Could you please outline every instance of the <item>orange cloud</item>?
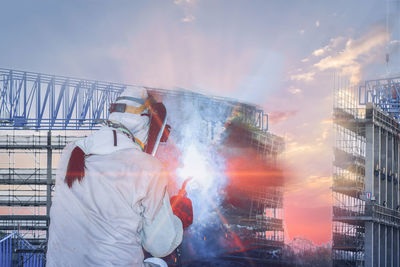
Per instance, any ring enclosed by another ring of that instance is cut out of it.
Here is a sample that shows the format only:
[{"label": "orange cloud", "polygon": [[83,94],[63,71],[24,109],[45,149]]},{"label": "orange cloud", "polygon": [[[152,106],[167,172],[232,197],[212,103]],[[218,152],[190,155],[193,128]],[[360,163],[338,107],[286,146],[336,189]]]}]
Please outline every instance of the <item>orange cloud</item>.
[{"label": "orange cloud", "polygon": [[326,47],[315,50],[312,54],[315,56],[320,56],[324,54],[328,49],[329,51],[329,46],[324,46]]},{"label": "orange cloud", "polygon": [[344,50],[337,55],[331,55],[324,58],[314,65],[317,68],[322,71],[329,69],[337,69],[341,70],[342,74],[350,76],[351,83],[358,83],[361,78],[361,69],[364,63],[371,60],[371,58],[375,58],[377,54],[377,50],[387,44],[389,40],[389,35],[383,27],[377,27],[358,39],[354,40],[350,38],[347,42]]},{"label": "orange cloud", "polygon": [[312,81],[314,79],[315,73],[314,71],[310,71],[310,72],[303,73],[292,75],[290,77],[291,80],[306,81]]},{"label": "orange cloud", "polygon": [[270,112],[269,115],[269,122],[272,123],[277,123],[281,121],[287,120],[290,117],[292,117],[296,115],[297,113],[297,111],[278,111],[276,112]]}]

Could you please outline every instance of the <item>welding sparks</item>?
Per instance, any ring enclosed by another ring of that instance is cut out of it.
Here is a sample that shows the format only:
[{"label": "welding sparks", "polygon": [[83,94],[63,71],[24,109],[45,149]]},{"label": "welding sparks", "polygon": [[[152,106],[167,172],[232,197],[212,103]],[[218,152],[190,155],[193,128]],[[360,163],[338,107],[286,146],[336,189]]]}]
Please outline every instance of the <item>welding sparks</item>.
[{"label": "welding sparks", "polygon": [[206,159],[205,155],[201,153],[197,147],[193,143],[183,152],[183,166],[177,170],[178,177],[182,180],[186,179],[191,176],[193,179],[190,185],[193,188],[199,187],[203,190],[207,190],[213,183],[214,172],[212,167]]}]

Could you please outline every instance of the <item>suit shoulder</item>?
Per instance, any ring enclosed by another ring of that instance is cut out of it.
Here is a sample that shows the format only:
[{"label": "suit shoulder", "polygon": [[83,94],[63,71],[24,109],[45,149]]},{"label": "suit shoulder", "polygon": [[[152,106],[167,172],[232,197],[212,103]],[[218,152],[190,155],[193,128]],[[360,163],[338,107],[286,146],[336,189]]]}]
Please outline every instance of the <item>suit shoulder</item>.
[{"label": "suit shoulder", "polygon": [[128,148],[130,149],[125,149],[121,151],[121,155],[124,159],[128,159],[132,164],[137,166],[138,165],[142,166],[144,169],[161,170],[162,168],[162,164],[159,159],[156,158],[144,152],[134,149]]}]

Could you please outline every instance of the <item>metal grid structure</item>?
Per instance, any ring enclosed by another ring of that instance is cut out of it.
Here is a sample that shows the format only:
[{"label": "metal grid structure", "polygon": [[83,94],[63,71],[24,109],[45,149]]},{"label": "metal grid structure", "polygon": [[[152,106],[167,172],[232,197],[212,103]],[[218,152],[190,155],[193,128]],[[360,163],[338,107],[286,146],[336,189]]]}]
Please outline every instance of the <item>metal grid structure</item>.
[{"label": "metal grid structure", "polygon": [[399,145],[400,131],[398,119],[399,110],[392,96],[398,96],[398,88],[394,83],[397,79],[367,81],[361,88],[353,89],[345,84],[335,89],[335,99],[333,117],[336,138],[334,150],[333,175],[333,224],[332,228],[333,244],[332,248],[333,266],[399,266],[400,260],[400,244],[399,235],[400,231],[399,194],[398,176],[399,168]]},{"label": "metal grid structure", "polygon": [[[249,241],[250,245],[248,253],[255,257],[262,258],[280,257],[284,243],[283,212],[283,182],[277,185],[266,185],[262,186],[258,185],[249,185],[242,188],[250,198],[247,200],[251,208],[247,209],[248,216],[247,220],[241,219],[240,225],[242,229],[245,227],[253,228],[251,232],[246,234],[245,239]],[[269,133],[253,130],[251,136],[249,145],[255,149],[259,157],[267,163],[271,163],[275,168],[280,163],[279,157],[283,154],[284,149],[284,140],[280,137]]]},{"label": "metal grid structure", "polygon": [[[35,245],[46,246],[51,198],[55,172],[54,167],[60,152],[67,143],[86,134],[88,130],[99,128],[99,120],[106,119],[108,107],[128,85],[79,79],[13,70],[0,69],[0,130],[5,130],[0,138],[0,233],[6,234],[17,230],[21,236]],[[268,115],[260,108],[254,105],[239,102],[228,98],[212,97],[184,90],[166,90],[154,88],[147,88],[156,98],[169,99],[172,106],[178,103],[188,103],[197,109],[201,116],[203,136],[212,141],[217,141],[217,128],[225,123],[233,113],[240,113],[242,121],[252,126],[251,144],[265,161],[276,162],[284,147],[283,139],[268,132]],[[256,253],[265,255],[269,250],[283,247],[283,229],[282,188],[252,188],[252,198],[247,200],[253,208],[244,215],[243,225],[252,225],[254,229],[251,240],[259,247],[263,247]],[[184,123],[184,117],[176,119]]]},{"label": "metal grid structure", "polygon": [[67,137],[64,135],[52,136],[49,131],[47,135],[36,133],[27,136],[24,130],[25,135],[20,135],[22,132],[10,133],[0,136],[0,155],[1,159],[0,176],[0,207],[1,211],[0,220],[0,232],[5,233],[11,233],[17,230],[20,235],[35,245],[45,244],[47,240],[47,232],[49,220],[49,212],[51,204],[51,194],[54,183],[55,170],[53,168],[53,162],[66,144],[74,139],[74,137]]},{"label": "metal grid structure", "polygon": [[1,96],[0,109],[0,124],[2,129],[63,130],[84,130],[93,129],[99,120],[105,118],[110,103],[114,101],[119,94],[127,87],[127,85],[80,79],[14,70],[4,69],[0,69],[0,92]]},{"label": "metal grid structure", "polygon": [[360,86],[359,91],[359,103],[363,105],[367,103],[372,103],[386,113],[397,119],[400,119],[400,77],[396,77],[392,78],[372,80],[365,81],[364,85]]}]

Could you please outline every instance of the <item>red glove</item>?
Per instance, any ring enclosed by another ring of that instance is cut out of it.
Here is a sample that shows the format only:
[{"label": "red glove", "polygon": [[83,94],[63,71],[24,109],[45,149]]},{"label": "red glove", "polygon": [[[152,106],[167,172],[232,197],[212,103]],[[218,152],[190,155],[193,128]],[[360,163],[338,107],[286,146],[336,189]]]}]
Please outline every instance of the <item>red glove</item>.
[{"label": "red glove", "polygon": [[182,224],[184,229],[190,226],[193,222],[193,209],[191,200],[184,195],[186,194],[180,191],[179,194],[174,196],[170,198],[170,201],[173,213],[182,221]]}]

